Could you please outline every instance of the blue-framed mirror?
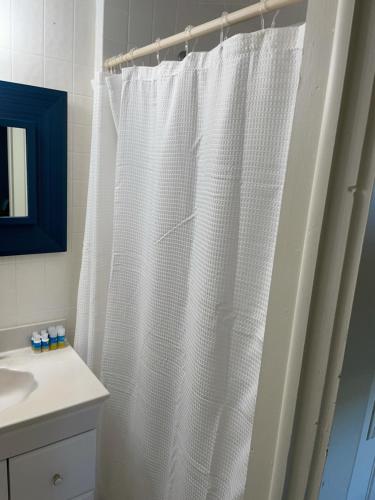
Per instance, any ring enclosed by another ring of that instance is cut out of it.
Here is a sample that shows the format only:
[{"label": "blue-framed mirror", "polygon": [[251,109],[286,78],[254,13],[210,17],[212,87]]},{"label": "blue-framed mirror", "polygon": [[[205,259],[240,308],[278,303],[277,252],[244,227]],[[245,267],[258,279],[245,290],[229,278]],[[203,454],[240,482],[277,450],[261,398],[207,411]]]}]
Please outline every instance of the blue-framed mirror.
[{"label": "blue-framed mirror", "polygon": [[0,81],[0,256],[66,251],[67,238],[67,92],[7,82]]}]

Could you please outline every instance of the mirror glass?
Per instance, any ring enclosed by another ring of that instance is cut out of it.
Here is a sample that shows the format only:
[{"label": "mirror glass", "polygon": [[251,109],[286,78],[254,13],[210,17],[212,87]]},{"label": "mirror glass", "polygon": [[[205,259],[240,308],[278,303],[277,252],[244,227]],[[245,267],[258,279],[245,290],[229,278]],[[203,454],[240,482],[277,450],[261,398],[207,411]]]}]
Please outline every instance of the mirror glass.
[{"label": "mirror glass", "polygon": [[27,168],[26,133],[26,129],[0,125],[0,217],[24,217],[28,216]]}]

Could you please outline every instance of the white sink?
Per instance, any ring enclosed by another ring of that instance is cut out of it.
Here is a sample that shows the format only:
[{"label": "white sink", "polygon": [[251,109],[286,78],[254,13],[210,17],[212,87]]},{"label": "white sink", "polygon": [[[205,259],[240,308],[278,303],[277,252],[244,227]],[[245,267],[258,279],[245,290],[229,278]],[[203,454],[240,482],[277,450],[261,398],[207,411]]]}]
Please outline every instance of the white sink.
[{"label": "white sink", "polygon": [[26,399],[32,391],[33,392],[37,387],[37,383],[34,377],[30,372],[8,369],[4,368],[0,368],[0,411],[2,411],[9,407],[14,405]]},{"label": "white sink", "polygon": [[[26,442],[21,440],[17,445],[12,437],[16,427],[26,429],[30,421],[42,426],[43,421],[49,422],[57,416],[68,419],[67,429],[75,428],[78,435],[89,421],[94,427],[92,414],[96,418],[99,407],[109,394],[105,388],[88,368],[71,346],[39,354],[34,353],[30,347],[0,352],[0,461],[12,455],[23,453],[27,449]],[[51,430],[48,439],[61,440],[59,425],[56,432]],[[81,410],[89,420],[83,424],[78,414]],[[72,413],[76,415],[76,423],[69,420]],[[34,439],[31,430],[29,439]],[[47,432],[42,431],[43,436],[47,436]]]}]

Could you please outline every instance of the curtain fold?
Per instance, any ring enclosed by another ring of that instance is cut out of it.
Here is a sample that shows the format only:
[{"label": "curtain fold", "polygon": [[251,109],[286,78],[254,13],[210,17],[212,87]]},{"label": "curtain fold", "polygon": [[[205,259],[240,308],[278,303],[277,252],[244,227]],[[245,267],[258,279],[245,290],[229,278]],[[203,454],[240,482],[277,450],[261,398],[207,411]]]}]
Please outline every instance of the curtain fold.
[{"label": "curtain fold", "polygon": [[280,206],[302,54],[304,26],[235,35],[208,53],[190,53],[183,62],[165,62],[156,67],[132,67],[106,79],[107,93],[102,79],[96,85],[88,211],[79,293],[75,347],[103,381],[111,394],[103,417],[100,474],[102,499],[173,500],[242,499],[247,467]]},{"label": "curtain fold", "polygon": [[98,74],[94,82],[92,134],[89,181],[85,228],[77,306],[75,348],[97,376],[100,376],[107,296],[111,262],[113,217],[113,198],[114,194],[117,138],[117,134],[112,115],[106,81],[103,74]]}]

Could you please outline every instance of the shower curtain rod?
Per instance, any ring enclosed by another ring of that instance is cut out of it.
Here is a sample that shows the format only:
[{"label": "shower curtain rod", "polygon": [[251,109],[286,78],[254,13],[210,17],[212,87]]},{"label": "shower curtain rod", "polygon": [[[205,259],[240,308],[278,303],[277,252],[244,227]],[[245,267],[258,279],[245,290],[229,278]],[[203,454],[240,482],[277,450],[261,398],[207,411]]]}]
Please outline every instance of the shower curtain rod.
[{"label": "shower curtain rod", "polygon": [[104,69],[108,70],[127,62],[133,61],[144,56],[159,52],[164,49],[181,44],[224,28],[241,22],[290,5],[299,3],[303,0],[263,0],[259,2],[230,13],[225,13],[220,17],[197,26],[188,26],[185,31],[154,42],[141,48],[135,48],[126,53],[106,59],[104,63]]}]

